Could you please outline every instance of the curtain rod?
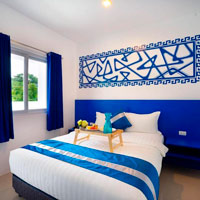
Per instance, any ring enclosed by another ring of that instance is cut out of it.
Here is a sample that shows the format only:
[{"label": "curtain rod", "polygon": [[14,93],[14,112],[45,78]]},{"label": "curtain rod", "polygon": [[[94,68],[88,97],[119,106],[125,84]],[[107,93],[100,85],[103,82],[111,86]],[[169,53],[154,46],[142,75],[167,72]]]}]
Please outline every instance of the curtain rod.
[{"label": "curtain rod", "polygon": [[[33,48],[32,49],[45,53],[45,54],[49,53],[45,51],[31,46],[17,41],[12,39],[11,38],[11,42],[13,42],[17,44],[25,46],[29,48]],[[63,59],[62,55],[61,58]]]},{"label": "curtain rod", "polygon": [[33,49],[44,53],[47,54],[47,52],[39,49],[26,44],[19,42],[15,40],[11,39],[11,43],[12,42],[25,46],[29,48],[32,48]]}]

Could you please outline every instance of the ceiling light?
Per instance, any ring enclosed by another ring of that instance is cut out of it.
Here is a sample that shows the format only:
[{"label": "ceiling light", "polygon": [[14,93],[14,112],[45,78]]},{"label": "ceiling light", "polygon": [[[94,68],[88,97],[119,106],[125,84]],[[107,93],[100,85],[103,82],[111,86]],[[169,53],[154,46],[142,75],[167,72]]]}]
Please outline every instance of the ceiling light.
[{"label": "ceiling light", "polygon": [[107,8],[107,7],[111,6],[112,3],[111,0],[103,0],[102,2],[103,6]]}]

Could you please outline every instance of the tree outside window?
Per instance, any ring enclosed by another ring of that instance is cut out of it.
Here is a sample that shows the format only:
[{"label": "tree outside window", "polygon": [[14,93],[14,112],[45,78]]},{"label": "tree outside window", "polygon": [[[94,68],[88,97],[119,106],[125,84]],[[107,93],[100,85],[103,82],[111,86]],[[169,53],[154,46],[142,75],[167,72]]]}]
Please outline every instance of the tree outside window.
[{"label": "tree outside window", "polygon": [[[12,101],[23,101],[23,74],[18,74],[12,78]],[[38,78],[32,74],[28,74],[28,101],[38,101]]]}]

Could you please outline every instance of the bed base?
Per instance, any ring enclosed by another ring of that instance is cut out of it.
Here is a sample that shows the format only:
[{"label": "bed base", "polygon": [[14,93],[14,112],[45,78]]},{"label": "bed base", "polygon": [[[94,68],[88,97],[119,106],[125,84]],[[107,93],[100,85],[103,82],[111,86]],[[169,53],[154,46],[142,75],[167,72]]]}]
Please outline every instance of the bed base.
[{"label": "bed base", "polygon": [[38,189],[27,183],[15,175],[13,173],[12,178],[12,185],[16,192],[21,197],[22,197],[27,200],[56,200],[55,198],[49,195]]}]

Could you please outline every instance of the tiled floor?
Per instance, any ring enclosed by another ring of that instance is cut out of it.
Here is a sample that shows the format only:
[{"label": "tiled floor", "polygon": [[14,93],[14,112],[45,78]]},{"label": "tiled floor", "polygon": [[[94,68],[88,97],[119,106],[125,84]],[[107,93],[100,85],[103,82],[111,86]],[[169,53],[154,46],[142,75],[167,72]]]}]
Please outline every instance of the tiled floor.
[{"label": "tiled floor", "polygon": [[4,175],[0,177],[0,200],[21,200],[24,198],[20,198],[15,192],[13,188],[12,187],[12,176],[9,172],[9,174]]},{"label": "tiled floor", "polygon": [[[200,200],[200,170],[196,170],[186,169],[176,168],[169,166],[164,165],[162,171],[160,179],[160,193],[159,200]],[[0,177],[0,200],[21,200],[24,199],[17,196],[19,195],[17,195],[12,187],[12,178],[11,174],[7,174],[5,175]]]},{"label": "tiled floor", "polygon": [[180,168],[164,165],[162,171],[160,178],[160,191],[159,200],[200,200],[200,170],[195,170],[183,168]]}]

